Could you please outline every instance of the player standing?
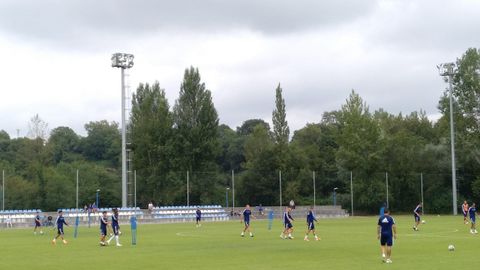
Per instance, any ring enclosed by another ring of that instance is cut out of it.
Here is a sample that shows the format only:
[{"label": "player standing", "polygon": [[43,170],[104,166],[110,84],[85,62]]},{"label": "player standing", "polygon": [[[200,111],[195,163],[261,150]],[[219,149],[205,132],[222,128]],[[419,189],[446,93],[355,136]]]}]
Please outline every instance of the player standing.
[{"label": "player standing", "polygon": [[415,223],[413,227],[413,230],[418,231],[418,227],[421,221],[422,203],[420,202],[416,207],[413,212],[414,213],[414,217]]},{"label": "player standing", "polygon": [[462,210],[464,217],[464,224],[468,224],[467,216],[468,214],[469,206],[467,201],[465,200],[463,204],[462,205]]},{"label": "player standing", "polygon": [[388,263],[392,263],[391,256],[391,252],[394,240],[396,237],[396,227],[394,219],[390,215],[390,211],[385,208],[384,215],[380,217],[378,221],[377,232],[377,237],[380,241],[382,254],[382,261]]},{"label": "player standing", "polygon": [[41,221],[40,214],[37,210],[37,215],[35,217],[34,223],[35,221],[34,235],[38,234],[37,233],[37,228],[41,228],[38,230],[40,230],[40,234],[44,234],[43,233],[41,226]]},{"label": "player standing", "polygon": [[476,204],[474,203],[472,203],[471,208],[470,206],[468,210],[470,218],[471,226],[470,232],[473,234],[477,234],[478,233],[476,229],[476,211]]},{"label": "player standing", "polygon": [[314,236],[316,241],[318,241],[320,238],[316,235],[315,231],[315,227],[314,222],[317,222],[317,220],[315,217],[313,212],[314,208],[315,207],[311,206],[310,209],[307,214],[307,230],[304,239],[305,241],[309,241],[308,237],[310,232],[312,232]]},{"label": "player standing", "polygon": [[101,233],[100,240],[100,244],[101,246],[105,246],[106,245],[105,240],[107,233],[108,220],[107,213],[108,212],[104,211],[103,210],[102,215],[100,218],[100,235]]},{"label": "player standing", "polygon": [[292,208],[291,207],[287,207],[286,210],[283,215],[284,229],[284,230],[280,236],[282,239],[286,239],[286,235],[288,235],[288,239],[292,239],[294,238],[291,234],[293,231],[293,222],[294,220],[292,216],[291,215]]},{"label": "player standing", "polygon": [[118,217],[119,219],[118,209],[114,207],[112,217],[112,221],[111,225],[113,230],[113,234],[107,242],[109,244],[114,237],[116,241],[116,246],[118,247],[122,246],[119,242],[119,228],[120,230],[119,222]]},{"label": "player standing", "polygon": [[202,215],[200,208],[197,207],[196,214],[196,226],[197,228],[201,226],[201,213]]},{"label": "player standing", "polygon": [[58,212],[58,216],[55,223],[56,223],[57,231],[57,236],[52,240],[52,244],[56,244],[56,239],[60,237],[65,245],[67,242],[64,238],[64,234],[63,225],[65,225],[69,226],[67,222],[65,220],[63,216],[63,211],[61,210],[59,211]]},{"label": "player standing", "polygon": [[[246,231],[248,231],[250,236],[250,237],[254,237],[253,234],[250,229],[250,217],[254,217],[250,209],[250,205],[248,204],[247,204],[241,215],[243,216],[243,221],[245,226],[243,232],[242,230],[241,236],[244,237]],[[242,222],[241,220],[240,222]]]}]

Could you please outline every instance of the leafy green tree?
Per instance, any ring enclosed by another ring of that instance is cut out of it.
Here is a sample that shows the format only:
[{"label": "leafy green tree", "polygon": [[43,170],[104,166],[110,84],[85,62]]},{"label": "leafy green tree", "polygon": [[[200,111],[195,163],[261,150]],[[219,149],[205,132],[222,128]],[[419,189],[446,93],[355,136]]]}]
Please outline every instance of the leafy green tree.
[{"label": "leafy green tree", "polygon": [[6,154],[8,150],[8,148],[10,144],[10,138],[9,134],[5,131],[4,130],[0,130],[0,160],[2,160],[7,159]]},{"label": "leafy green tree", "polygon": [[386,198],[386,194],[382,179],[382,177],[375,174],[385,169],[380,166],[381,162],[381,146],[379,146],[380,132],[378,126],[374,121],[367,105],[358,94],[352,91],[349,97],[344,105],[338,119],[340,127],[339,131],[338,142],[339,148],[336,154],[337,162],[343,172],[355,171],[357,180],[355,184],[358,205],[361,205],[363,209],[368,210],[377,209]]},{"label": "leafy green tree", "polygon": [[52,157],[54,163],[58,163],[62,161],[72,161],[78,158],[78,154],[80,149],[80,138],[71,128],[67,127],[57,127],[51,131],[47,146],[50,149]]},{"label": "leafy green tree", "polygon": [[150,86],[148,83],[139,85],[136,92],[133,96],[130,129],[131,132],[132,148],[134,155],[133,163],[138,175],[138,200],[141,205],[147,205],[149,201],[164,202],[167,194],[171,194],[172,190],[179,188],[179,184],[168,180],[167,176],[172,166],[171,158],[173,151],[171,144],[173,135],[173,116],[169,109],[170,107],[164,89],[160,88],[159,82],[156,82]]},{"label": "leafy green tree", "polygon": [[228,172],[232,170],[238,171],[241,170],[241,166],[245,159],[243,154],[243,150],[245,138],[234,131],[226,125],[219,125],[219,142],[222,150],[216,162],[221,166],[222,170]]},{"label": "leafy green tree", "polygon": [[237,127],[237,131],[236,129],[237,134],[244,136],[247,136],[254,132],[254,128],[258,125],[262,125],[266,130],[270,132],[270,126],[268,123],[261,119],[251,119],[244,121],[240,127]]},{"label": "leafy green tree", "polygon": [[193,203],[203,201],[213,200],[221,194],[218,190],[218,180],[213,177],[201,175],[200,172],[205,171],[216,171],[218,167],[215,162],[220,150],[218,139],[218,129],[219,121],[217,113],[212,100],[211,93],[201,81],[200,72],[195,68],[191,67],[185,70],[184,78],[180,88],[179,98],[176,102],[173,110],[174,120],[175,148],[177,159],[177,165],[180,170],[194,172],[192,175],[192,196],[191,198]]},{"label": "leafy green tree", "polygon": [[100,121],[90,122],[84,126],[87,132],[87,137],[81,139],[82,151],[87,159],[95,161],[103,161],[112,166],[119,166],[120,162],[121,144],[121,138],[118,123],[113,122],[109,123],[109,122],[105,120]]},{"label": "leafy green tree", "polygon": [[278,203],[279,191],[278,173],[276,166],[278,160],[274,153],[274,146],[273,139],[264,125],[260,124],[254,128],[252,133],[248,136],[245,145],[244,152],[246,160],[245,166],[247,170],[239,176],[240,180],[238,184],[239,196],[239,200],[241,204],[251,203],[252,204],[276,205]]},{"label": "leafy green tree", "polygon": [[273,134],[275,143],[280,146],[284,147],[288,144],[289,140],[289,136],[290,132],[286,118],[286,110],[285,101],[282,95],[282,89],[279,84],[276,90],[275,109],[272,114],[273,130]]}]

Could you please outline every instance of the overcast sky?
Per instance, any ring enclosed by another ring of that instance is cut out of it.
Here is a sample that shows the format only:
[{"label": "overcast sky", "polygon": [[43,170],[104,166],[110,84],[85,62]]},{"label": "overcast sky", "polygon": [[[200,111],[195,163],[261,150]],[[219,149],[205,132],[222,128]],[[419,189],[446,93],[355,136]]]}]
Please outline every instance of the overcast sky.
[{"label": "overcast sky", "polygon": [[130,71],[130,84],[133,91],[140,82],[159,82],[166,91],[171,107],[176,100],[185,68],[191,65],[199,68],[203,80],[211,91],[221,122],[235,128],[249,118],[261,118],[269,122],[274,105],[274,91],[279,81],[283,87],[287,108],[287,117],[292,131],[310,122],[319,122],[323,112],[339,109],[352,89],[356,90],[370,106],[371,110],[383,108],[392,113],[407,113],[422,109],[433,119],[438,117],[437,103],[445,87],[436,69],[437,64],[456,60],[468,47],[480,47],[480,0],[456,0],[342,1],[298,0],[294,1],[262,0],[229,1],[225,0],[181,0],[169,1],[147,0],[0,0],[0,49],[2,56],[0,67],[0,127],[15,137],[19,128],[21,137],[27,134],[29,118],[38,113],[51,129],[60,126],[68,126],[85,136],[84,123],[105,119],[112,121],[120,121],[120,71],[111,67],[110,58],[115,51],[135,54],[135,65]]}]

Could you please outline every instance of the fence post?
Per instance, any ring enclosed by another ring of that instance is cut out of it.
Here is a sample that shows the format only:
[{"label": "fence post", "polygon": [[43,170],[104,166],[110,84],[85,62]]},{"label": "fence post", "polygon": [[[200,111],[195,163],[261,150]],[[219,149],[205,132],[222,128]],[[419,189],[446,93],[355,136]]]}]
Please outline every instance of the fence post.
[{"label": "fence post", "polygon": [[353,173],[351,170],[350,175],[350,186],[351,192],[350,190],[351,196],[351,216],[354,216],[354,211],[353,194]]},{"label": "fence post", "polygon": [[2,170],[2,211],[6,210],[5,209],[5,172],[6,171]]},{"label": "fence post", "polygon": [[424,196],[423,187],[424,189],[423,182],[423,173],[420,174],[421,186],[421,194],[422,210],[422,216],[424,213]]},{"label": "fence post", "polygon": [[385,172],[386,184],[386,198],[387,208],[389,208],[389,189],[388,176],[388,172]]},{"label": "fence post", "polygon": [[281,169],[279,172],[279,188],[280,186],[279,190],[280,194],[279,198],[280,208],[282,207],[282,178]]},{"label": "fence post", "polygon": [[231,171],[232,183],[232,211],[234,211],[235,205],[235,179],[234,170]]},{"label": "fence post", "polygon": [[313,206],[315,210],[316,204],[316,178],[315,171],[312,172],[313,182]]},{"label": "fence post", "polygon": [[187,173],[186,177],[187,176],[186,191],[187,195],[186,193],[187,197],[187,206],[189,206],[189,172],[187,169]]}]

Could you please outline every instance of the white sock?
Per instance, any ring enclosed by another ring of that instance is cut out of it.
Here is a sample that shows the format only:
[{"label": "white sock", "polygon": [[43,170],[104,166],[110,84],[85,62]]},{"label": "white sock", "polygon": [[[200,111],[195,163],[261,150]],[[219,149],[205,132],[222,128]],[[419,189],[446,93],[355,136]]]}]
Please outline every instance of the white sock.
[{"label": "white sock", "polygon": [[118,246],[119,242],[119,239],[118,234],[117,236],[115,236],[116,243]]},{"label": "white sock", "polygon": [[114,234],[113,236],[111,236],[107,242],[110,243],[111,241],[115,236]]}]

